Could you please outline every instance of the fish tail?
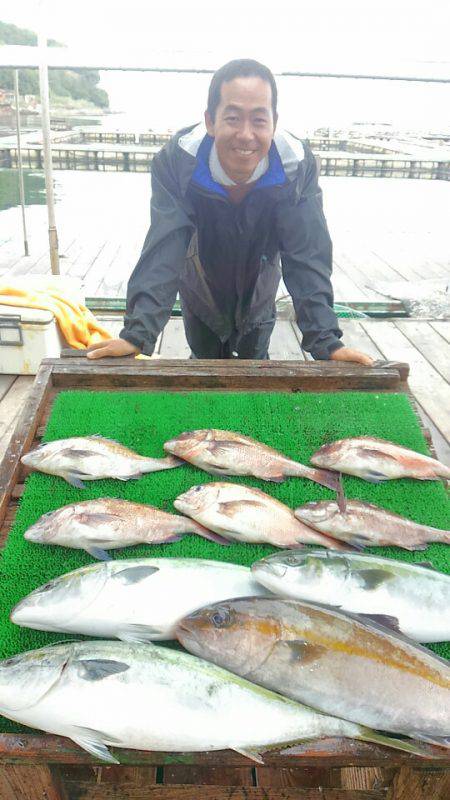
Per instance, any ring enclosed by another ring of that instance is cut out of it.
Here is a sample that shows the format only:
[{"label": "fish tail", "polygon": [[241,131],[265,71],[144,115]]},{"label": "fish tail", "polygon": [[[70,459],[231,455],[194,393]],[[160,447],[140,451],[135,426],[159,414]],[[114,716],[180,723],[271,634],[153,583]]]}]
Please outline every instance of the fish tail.
[{"label": "fish tail", "polygon": [[284,472],[285,477],[300,477],[307,478],[338,493],[340,486],[340,473],[330,471],[332,470],[310,468],[302,464],[296,462],[292,462]]},{"label": "fish tail", "polygon": [[432,539],[428,539],[428,541],[450,544],[450,531],[440,530],[435,529],[434,535]]},{"label": "fish tail", "polygon": [[143,462],[139,464],[139,471],[142,473],[150,473],[156,471],[176,468],[185,462],[174,456],[170,455],[162,458],[146,458]]},{"label": "fish tail", "polygon": [[185,531],[188,533],[194,533],[198,535],[211,541],[214,541],[221,544],[231,544],[228,540],[197,522],[189,519],[186,526]]},{"label": "fish tail", "polygon": [[426,744],[420,743],[415,740],[399,738],[395,735],[382,733],[361,726],[360,733],[358,739],[369,742],[386,746],[412,754],[421,756],[427,758],[448,758],[448,754],[445,754],[441,749],[440,753],[436,748]]}]

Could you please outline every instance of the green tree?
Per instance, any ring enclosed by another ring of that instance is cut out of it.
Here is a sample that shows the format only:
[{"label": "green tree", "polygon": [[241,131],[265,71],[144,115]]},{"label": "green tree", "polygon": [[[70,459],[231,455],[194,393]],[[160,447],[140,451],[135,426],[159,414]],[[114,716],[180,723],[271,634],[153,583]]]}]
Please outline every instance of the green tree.
[{"label": "green tree", "polygon": [[[100,76],[98,70],[86,69],[77,70],[49,70],[49,88],[51,97],[66,97],[78,100],[86,100],[101,108],[109,108],[109,99],[107,93],[98,87]],[[32,31],[6,23],[0,21],[0,44],[37,46],[37,35]],[[39,95],[39,79],[37,70],[25,69],[20,71],[20,95],[28,94]],[[14,85],[13,69],[0,69],[0,88],[9,91],[13,91]],[[64,46],[52,39],[48,40],[49,46]]]}]

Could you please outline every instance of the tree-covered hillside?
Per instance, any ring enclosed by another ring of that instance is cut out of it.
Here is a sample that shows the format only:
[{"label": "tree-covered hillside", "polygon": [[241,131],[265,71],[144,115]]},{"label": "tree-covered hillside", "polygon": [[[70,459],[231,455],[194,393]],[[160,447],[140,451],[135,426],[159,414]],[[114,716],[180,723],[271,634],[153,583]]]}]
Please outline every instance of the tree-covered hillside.
[{"label": "tree-covered hillside", "polygon": [[[98,70],[81,69],[79,70],[49,70],[49,76],[50,98],[54,100],[58,98],[70,98],[77,101],[84,100],[102,108],[109,108],[109,99],[107,93],[97,85],[100,79]],[[0,21],[0,45],[37,45],[37,36],[34,32]],[[39,95],[39,79],[37,70],[25,69],[20,71],[20,94]],[[13,69],[0,69],[0,89],[13,90]],[[49,40],[49,46],[62,46],[61,44],[53,40]]]}]

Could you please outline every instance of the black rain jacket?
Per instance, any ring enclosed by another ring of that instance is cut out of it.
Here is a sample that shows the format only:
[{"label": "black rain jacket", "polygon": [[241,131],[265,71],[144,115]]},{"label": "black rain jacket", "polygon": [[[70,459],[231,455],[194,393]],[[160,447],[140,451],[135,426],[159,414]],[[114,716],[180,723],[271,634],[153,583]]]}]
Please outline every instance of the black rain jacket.
[{"label": "black rain jacket", "polygon": [[316,359],[328,359],[332,352],[342,346],[342,336],[333,307],[333,293],[330,279],[332,268],[332,246],[323,211],[317,164],[308,144],[285,132],[276,133],[269,152],[269,167],[240,204],[232,204],[223,186],[213,180],[209,167],[209,156],[213,141],[202,124],[179,131],[152,161],[151,223],[139,260],[129,280],[125,321],[120,336],[138,347],[144,354],[151,355],[158,336],[168,321],[178,291],[183,305],[199,318],[224,342],[232,336],[238,338],[274,319],[276,291],[282,276],[293,301],[298,324],[303,334],[303,347]]}]

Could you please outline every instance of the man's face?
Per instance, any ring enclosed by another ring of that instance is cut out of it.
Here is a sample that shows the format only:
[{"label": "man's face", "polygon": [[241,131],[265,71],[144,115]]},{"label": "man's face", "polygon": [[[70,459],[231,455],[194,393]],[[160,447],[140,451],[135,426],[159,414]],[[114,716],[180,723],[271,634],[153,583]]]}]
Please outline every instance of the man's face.
[{"label": "man's face", "polygon": [[220,163],[229,177],[237,183],[243,183],[249,179],[261,159],[266,156],[270,148],[276,124],[272,109],[272,94],[270,84],[259,77],[239,77],[221,85],[221,99],[216,111],[215,121],[213,122],[208,111],[205,112],[205,121],[208,134],[214,138]]}]

